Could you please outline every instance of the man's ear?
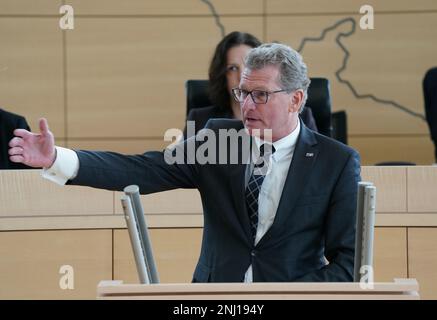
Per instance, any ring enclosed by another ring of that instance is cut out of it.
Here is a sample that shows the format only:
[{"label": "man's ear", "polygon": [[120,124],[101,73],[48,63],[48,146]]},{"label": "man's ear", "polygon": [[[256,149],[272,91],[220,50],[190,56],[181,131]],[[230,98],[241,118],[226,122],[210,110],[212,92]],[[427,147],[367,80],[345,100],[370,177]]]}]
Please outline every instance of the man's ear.
[{"label": "man's ear", "polygon": [[303,101],[304,93],[302,89],[295,90],[290,96],[289,111],[292,112],[298,112],[300,109],[301,105]]}]

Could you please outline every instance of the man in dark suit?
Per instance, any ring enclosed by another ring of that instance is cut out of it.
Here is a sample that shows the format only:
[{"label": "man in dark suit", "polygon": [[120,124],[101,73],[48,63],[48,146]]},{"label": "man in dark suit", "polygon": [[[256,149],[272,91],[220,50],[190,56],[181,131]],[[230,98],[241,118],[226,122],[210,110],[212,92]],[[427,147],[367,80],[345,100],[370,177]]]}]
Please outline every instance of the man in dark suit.
[{"label": "man in dark suit", "polygon": [[8,149],[9,149],[8,144],[10,140],[14,137],[13,130],[20,128],[30,131],[30,129],[27,123],[25,118],[21,116],[4,110],[0,108],[0,169],[27,169],[30,168],[20,163],[16,163],[9,160]]},{"label": "man in dark suit", "polygon": [[[46,178],[61,184],[66,183],[119,191],[129,184],[138,184],[142,195],[177,188],[197,188],[200,192],[204,210],[204,228],[201,252],[192,282],[327,281],[352,281],[353,277],[357,184],[360,179],[359,157],[356,151],[338,142],[309,130],[298,117],[299,110],[304,104],[309,83],[306,66],[297,52],[282,44],[265,44],[249,52],[239,87],[233,90],[234,98],[241,103],[243,120],[211,119],[207,125],[207,129],[163,152],[147,152],[141,155],[128,156],[109,152],[74,151],[54,146],[54,140],[45,120],[41,120],[41,134],[33,134],[24,130],[16,130],[17,137],[10,142],[11,160],[44,167]],[[208,149],[209,163],[200,160],[204,146],[224,132],[238,132],[242,137],[236,145],[212,144],[212,149]],[[237,154],[238,162],[228,161]],[[213,158],[220,158],[222,162],[218,164]],[[225,151],[227,156],[224,162],[222,156]]]}]

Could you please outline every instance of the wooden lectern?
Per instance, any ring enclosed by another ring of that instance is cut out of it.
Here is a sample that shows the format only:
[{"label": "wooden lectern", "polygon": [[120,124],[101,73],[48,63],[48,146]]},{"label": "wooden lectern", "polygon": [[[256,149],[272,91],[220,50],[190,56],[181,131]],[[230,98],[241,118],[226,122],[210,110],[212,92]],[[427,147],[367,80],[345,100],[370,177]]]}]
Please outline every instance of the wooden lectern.
[{"label": "wooden lectern", "polygon": [[354,282],[348,283],[254,283],[250,284],[240,283],[207,283],[179,284],[125,284],[121,281],[101,281],[97,288],[97,299],[119,299],[184,300],[248,300],[252,299],[263,300],[317,300],[324,299],[331,300],[340,299],[400,300],[406,300],[419,299],[419,287],[416,279],[396,279],[391,283],[374,283],[373,289],[362,289],[359,283]]}]

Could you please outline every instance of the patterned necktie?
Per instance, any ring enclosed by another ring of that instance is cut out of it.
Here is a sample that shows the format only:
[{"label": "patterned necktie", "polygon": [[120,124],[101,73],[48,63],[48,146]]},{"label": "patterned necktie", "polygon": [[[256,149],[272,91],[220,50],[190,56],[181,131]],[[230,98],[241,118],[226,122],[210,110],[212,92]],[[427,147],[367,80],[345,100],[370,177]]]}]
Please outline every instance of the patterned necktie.
[{"label": "patterned necktie", "polygon": [[270,166],[269,161],[270,156],[275,152],[274,145],[269,145],[265,148],[266,143],[260,146],[260,157],[255,165],[247,185],[246,190],[246,201],[249,217],[253,240],[255,241],[258,222],[258,205],[259,193],[266,174],[267,174],[269,166]]}]

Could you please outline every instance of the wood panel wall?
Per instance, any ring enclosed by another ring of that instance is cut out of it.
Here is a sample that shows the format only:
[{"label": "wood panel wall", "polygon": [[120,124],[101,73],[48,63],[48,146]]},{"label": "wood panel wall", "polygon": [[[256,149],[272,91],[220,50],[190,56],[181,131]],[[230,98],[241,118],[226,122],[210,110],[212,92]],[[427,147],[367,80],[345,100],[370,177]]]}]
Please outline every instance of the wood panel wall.
[{"label": "wood panel wall", "polygon": [[[87,148],[111,150],[127,153],[135,153],[164,147],[163,134],[168,128],[183,128],[185,113],[184,81],[188,79],[206,78],[209,61],[215,46],[222,37],[221,25],[226,33],[235,30],[249,31],[264,41],[282,41],[298,49],[305,38],[318,38],[326,29],[340,23],[325,34],[324,40],[305,42],[302,51],[311,76],[327,77],[331,82],[333,110],[347,110],[350,144],[361,152],[363,165],[392,160],[412,161],[421,164],[433,163],[433,148],[425,121],[419,116],[424,114],[421,82],[426,70],[437,64],[437,6],[434,0],[420,0],[413,2],[406,0],[366,1],[375,8],[375,30],[360,30],[359,25],[361,0],[316,1],[306,2],[295,0],[210,0],[218,16],[216,20],[207,4],[199,0],[133,0],[128,2],[72,0],[15,1],[3,0],[0,4],[0,106],[25,116],[35,130],[39,116],[47,117],[59,144],[75,148]],[[75,9],[75,29],[63,31],[59,28],[59,7],[66,2]],[[347,17],[355,21],[355,32],[341,40],[350,55],[344,70],[337,79],[336,72],[342,66],[345,52],[335,40],[340,32],[353,31],[353,23]],[[348,81],[359,96],[369,94],[391,103],[379,103],[369,98],[357,98],[349,86],[339,80]],[[404,107],[407,112],[393,105]]]}]

